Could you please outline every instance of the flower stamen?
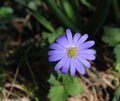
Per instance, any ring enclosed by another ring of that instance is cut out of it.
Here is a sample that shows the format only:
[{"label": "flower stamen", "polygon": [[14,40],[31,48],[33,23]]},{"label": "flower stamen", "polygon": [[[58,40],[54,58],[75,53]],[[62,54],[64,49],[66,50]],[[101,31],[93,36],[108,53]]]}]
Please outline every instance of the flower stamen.
[{"label": "flower stamen", "polygon": [[73,56],[74,58],[77,54],[77,47],[71,47],[67,48],[67,55],[72,58]]}]

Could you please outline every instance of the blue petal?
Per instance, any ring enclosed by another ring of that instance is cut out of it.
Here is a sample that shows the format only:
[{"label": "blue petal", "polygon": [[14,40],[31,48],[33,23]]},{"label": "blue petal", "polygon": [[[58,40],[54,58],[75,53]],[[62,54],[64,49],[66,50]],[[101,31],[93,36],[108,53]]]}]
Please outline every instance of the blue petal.
[{"label": "blue petal", "polygon": [[54,43],[49,46],[50,49],[61,50],[65,50],[65,48],[60,45],[56,43]]},{"label": "blue petal", "polygon": [[66,55],[65,57],[60,60],[56,65],[54,69],[56,71],[58,71],[61,67],[62,69],[63,64],[64,65],[68,58]]},{"label": "blue petal", "polygon": [[78,54],[87,54],[91,55],[96,54],[96,51],[91,49],[83,49],[85,50],[80,50],[79,49]]},{"label": "blue petal", "polygon": [[82,64],[88,68],[92,67],[91,66],[91,64],[85,59],[80,56],[79,55],[78,59]]},{"label": "blue petal", "polygon": [[58,55],[60,54],[56,55],[58,54],[54,55],[52,55],[48,57],[49,62],[57,61],[65,57],[67,55],[65,54]]},{"label": "blue petal", "polygon": [[66,47],[68,45],[68,41],[65,35],[61,35],[60,37],[56,38],[56,42],[63,46],[64,47]]},{"label": "blue petal", "polygon": [[65,53],[67,51],[61,50],[50,50],[48,53],[48,55],[60,55]]},{"label": "blue petal", "polygon": [[71,46],[72,42],[72,33],[70,29],[68,29],[66,31],[66,35],[69,43]]},{"label": "blue petal", "polygon": [[95,43],[95,41],[88,41],[78,47],[82,48],[80,49],[86,49],[92,47]]},{"label": "blue petal", "polygon": [[75,67],[76,69],[76,64],[74,62],[74,58],[71,58],[70,63],[70,72],[71,76],[74,76],[75,74],[76,70]]},{"label": "blue petal", "polygon": [[70,59],[69,57],[63,66],[62,69],[62,73],[65,74],[68,72],[70,63]]},{"label": "blue petal", "polygon": [[74,44],[75,46],[78,41],[81,35],[79,34],[81,33],[76,33],[73,38],[73,46]]},{"label": "blue petal", "polygon": [[87,39],[88,38],[88,34],[85,34],[82,36],[81,37],[76,45],[77,46],[78,46],[84,43]]},{"label": "blue petal", "polygon": [[80,54],[80,56],[86,59],[91,60],[95,60],[97,58],[93,55],[89,54]]},{"label": "blue petal", "polygon": [[79,61],[76,57],[75,62],[77,71],[83,75],[84,73],[85,75],[85,70],[82,64],[81,65],[81,61]]}]

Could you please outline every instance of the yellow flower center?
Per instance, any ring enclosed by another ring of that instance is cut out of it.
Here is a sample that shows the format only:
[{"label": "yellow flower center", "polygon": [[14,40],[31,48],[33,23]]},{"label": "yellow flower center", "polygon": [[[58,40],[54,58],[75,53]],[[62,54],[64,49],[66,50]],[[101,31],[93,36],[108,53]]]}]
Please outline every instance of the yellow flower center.
[{"label": "yellow flower center", "polygon": [[77,47],[70,47],[68,48],[67,49],[67,53],[69,57],[75,57],[77,54]]}]

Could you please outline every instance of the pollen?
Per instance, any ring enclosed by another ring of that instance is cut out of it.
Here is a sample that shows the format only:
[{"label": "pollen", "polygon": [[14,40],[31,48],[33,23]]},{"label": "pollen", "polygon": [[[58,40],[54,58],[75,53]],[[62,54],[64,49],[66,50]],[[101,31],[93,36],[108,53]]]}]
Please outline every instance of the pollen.
[{"label": "pollen", "polygon": [[67,55],[72,58],[73,56],[74,58],[77,54],[77,47],[71,47],[67,48]]}]

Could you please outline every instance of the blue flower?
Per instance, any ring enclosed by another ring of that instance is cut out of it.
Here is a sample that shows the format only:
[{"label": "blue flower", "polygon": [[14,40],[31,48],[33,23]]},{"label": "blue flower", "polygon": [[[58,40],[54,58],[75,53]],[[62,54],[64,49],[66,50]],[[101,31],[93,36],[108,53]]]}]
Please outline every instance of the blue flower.
[{"label": "blue flower", "polygon": [[49,59],[48,57],[49,62],[51,62],[58,61],[58,62],[55,67],[54,70],[56,71],[61,70],[63,74],[66,74],[69,70],[72,77],[73,76],[74,76],[76,71],[77,71],[82,74],[85,74],[85,70],[84,67],[90,68],[91,66],[90,62],[88,61],[91,60],[95,60],[95,57],[96,51],[92,49],[88,49],[91,47],[95,44],[95,41],[91,40],[90,41],[86,41],[88,37],[88,34],[85,34],[81,36],[80,33],[75,33],[74,37],[73,35],[72,37],[72,33],[70,29],[67,29],[66,31],[66,35],[62,35],[55,40],[56,42],[51,44],[49,47],[51,49],[48,53]]}]

